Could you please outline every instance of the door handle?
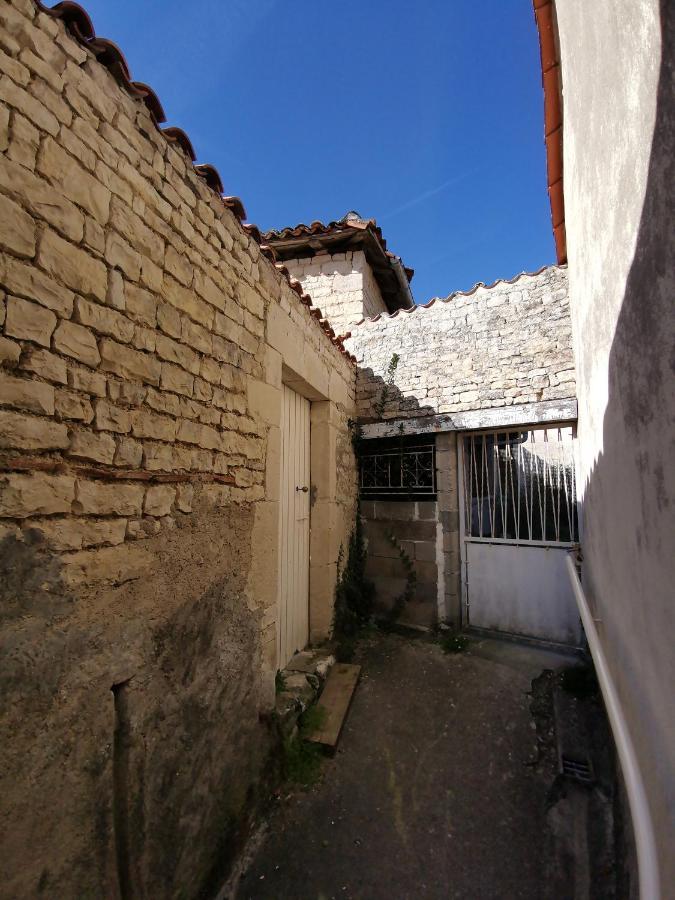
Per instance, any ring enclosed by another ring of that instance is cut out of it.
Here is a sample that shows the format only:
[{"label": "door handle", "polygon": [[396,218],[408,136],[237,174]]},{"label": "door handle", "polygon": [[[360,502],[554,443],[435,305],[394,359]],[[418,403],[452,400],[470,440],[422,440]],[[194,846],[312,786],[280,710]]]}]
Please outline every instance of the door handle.
[{"label": "door handle", "polygon": [[310,490],[307,486],[296,486],[296,492],[302,491],[300,492],[306,493]]}]

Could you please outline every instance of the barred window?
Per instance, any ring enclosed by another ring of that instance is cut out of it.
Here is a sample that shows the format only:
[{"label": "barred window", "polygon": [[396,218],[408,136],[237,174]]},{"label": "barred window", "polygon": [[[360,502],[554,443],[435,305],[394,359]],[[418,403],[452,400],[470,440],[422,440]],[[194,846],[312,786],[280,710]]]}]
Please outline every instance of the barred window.
[{"label": "barred window", "polygon": [[464,491],[465,533],[472,538],[522,542],[572,543],[578,540],[577,504],[574,461],[575,431],[573,426],[550,426],[530,429],[472,434],[464,437]]},{"label": "barred window", "polygon": [[420,442],[420,437],[416,435],[413,442],[405,438],[386,440],[372,440],[364,442],[360,455],[360,489],[362,497],[386,498],[433,499],[436,492],[435,447],[433,441]]}]

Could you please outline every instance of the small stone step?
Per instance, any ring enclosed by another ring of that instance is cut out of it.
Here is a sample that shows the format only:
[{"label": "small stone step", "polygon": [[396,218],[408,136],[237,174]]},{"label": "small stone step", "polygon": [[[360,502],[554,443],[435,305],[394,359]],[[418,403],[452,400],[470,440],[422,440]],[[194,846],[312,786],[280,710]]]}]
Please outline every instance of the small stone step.
[{"label": "small stone step", "polygon": [[334,665],[330,671],[323,690],[317,703],[317,709],[325,711],[321,723],[314,731],[306,735],[306,740],[319,744],[334,752],[356,688],[361,670],[361,666],[339,663]]},{"label": "small stone step", "polygon": [[285,672],[299,672],[307,674],[317,675],[324,680],[328,672],[336,660],[329,650],[319,649],[316,650],[306,650],[298,652],[291,659],[286,668]]},{"label": "small stone step", "polygon": [[287,736],[293,734],[302,713],[313,704],[322,683],[336,660],[329,650],[323,649],[304,650],[295,654],[281,674],[282,689],[277,691],[276,702],[276,709],[283,733]]}]

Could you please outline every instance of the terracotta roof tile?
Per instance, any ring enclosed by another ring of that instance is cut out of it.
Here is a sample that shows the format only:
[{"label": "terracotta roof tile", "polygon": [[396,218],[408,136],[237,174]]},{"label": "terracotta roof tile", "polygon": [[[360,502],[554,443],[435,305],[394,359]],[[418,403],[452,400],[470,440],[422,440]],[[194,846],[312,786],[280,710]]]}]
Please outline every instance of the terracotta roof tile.
[{"label": "terracotta roof tile", "polygon": [[390,310],[412,307],[413,301],[409,286],[415,270],[404,266],[401,259],[387,248],[387,244],[375,219],[363,217],[351,210],[343,218],[326,223],[316,220],[308,224],[302,223],[280,229],[270,230],[262,234],[263,240],[276,251],[278,258],[282,260],[312,257],[318,252],[326,251],[335,253],[358,247],[363,249],[372,268],[386,304]]},{"label": "terracotta roof tile", "polygon": [[559,50],[557,42],[557,28],[555,18],[555,8],[553,0],[533,0],[535,17],[539,36],[544,104],[545,138],[547,161],[547,179],[557,259],[559,264],[567,263],[565,217],[563,186],[563,121]]},{"label": "terracotta roof tile", "polygon": [[[50,8],[40,0],[34,0],[36,8],[53,18],[60,19],[74,38],[94,55],[98,62],[103,65],[132,97],[139,99],[146,105],[157,127],[166,121],[164,110],[155,92],[145,83],[132,80],[130,70],[123,53],[113,41],[97,36],[91,18],[79,4],[68,0],[63,0]],[[298,295],[301,303],[309,307],[312,315],[335,346],[355,365],[356,357],[346,351],[342,343],[345,338],[337,338],[319,310],[311,307],[311,299],[303,291],[300,283],[291,278],[287,269],[275,262],[276,255],[274,250],[262,236],[257,226],[243,224],[246,214],[243,202],[237,197],[223,196],[223,183],[217,170],[212,164],[195,164],[196,156],[192,143],[186,133],[175,125],[160,130],[169,143],[178,146],[193,165],[195,171],[213,191],[219,195],[224,205],[233,213],[248,236],[260,245],[260,252],[270,261]]]},{"label": "terracotta roof tile", "polygon": [[[398,256],[387,249],[387,243],[382,235],[382,231],[374,218],[368,219],[357,218],[358,214],[348,213],[344,218],[326,223],[316,220],[309,224],[300,223],[296,226],[283,228],[278,230],[273,229],[263,233],[263,237],[270,243],[296,237],[332,235],[352,229],[363,231],[372,230],[383,250],[390,259],[401,260]],[[403,266],[409,282],[413,279],[414,269]]]},{"label": "terracotta roof tile", "polygon": [[[218,194],[223,195],[224,188],[217,169],[212,164],[196,164],[194,168],[197,174],[204,178],[208,186],[212,188]],[[241,208],[242,212],[241,218],[245,218],[245,211],[242,204]],[[239,199],[237,198],[227,198],[230,199]]]},{"label": "terracotta roof tile", "polygon": [[169,142],[177,144],[189,158],[193,163],[196,159],[196,154],[189,138],[183,129],[175,126],[170,126],[163,129],[163,133]]}]

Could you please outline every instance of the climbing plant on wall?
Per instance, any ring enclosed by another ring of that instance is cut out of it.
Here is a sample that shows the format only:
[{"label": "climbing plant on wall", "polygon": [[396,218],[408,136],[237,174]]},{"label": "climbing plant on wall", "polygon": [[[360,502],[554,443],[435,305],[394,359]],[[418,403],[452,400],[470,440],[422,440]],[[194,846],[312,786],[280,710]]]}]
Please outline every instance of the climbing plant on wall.
[{"label": "climbing plant on wall", "polygon": [[401,594],[395,599],[387,616],[387,621],[391,623],[396,622],[404,610],[406,603],[414,599],[417,580],[416,572],[412,561],[392,532],[387,532],[386,537],[390,544],[398,551],[398,555],[405,575],[405,585]]},{"label": "climbing plant on wall", "polygon": [[353,645],[360,632],[371,622],[373,614],[375,589],[373,583],[365,576],[366,554],[361,516],[357,514],[354,528],[350,537],[345,558],[344,550],[341,546],[338,561],[338,578],[335,594],[334,617],[334,636],[337,646],[337,656],[343,660],[348,659],[353,651]]},{"label": "climbing plant on wall", "polygon": [[[345,660],[351,657],[355,642],[359,635],[373,620],[374,612],[375,586],[366,576],[365,570],[367,555],[363,531],[363,520],[357,512],[355,525],[346,551],[341,547],[338,562],[338,580],[335,593],[334,618],[333,632],[338,658]],[[391,624],[398,619],[406,603],[414,597],[416,578],[414,565],[393,534],[387,534],[388,540],[397,548],[406,579],[404,591],[396,600],[385,621]],[[393,387],[396,372],[400,359],[399,354],[393,353],[387,367],[381,392],[373,407],[377,419],[383,418],[385,408]],[[348,424],[355,456],[359,458],[363,443],[361,426],[355,420],[349,420]]]},{"label": "climbing plant on wall", "polygon": [[395,375],[400,359],[399,353],[393,353],[386,371],[384,382],[380,395],[374,405],[374,409],[377,419],[382,419],[394,382]]}]

